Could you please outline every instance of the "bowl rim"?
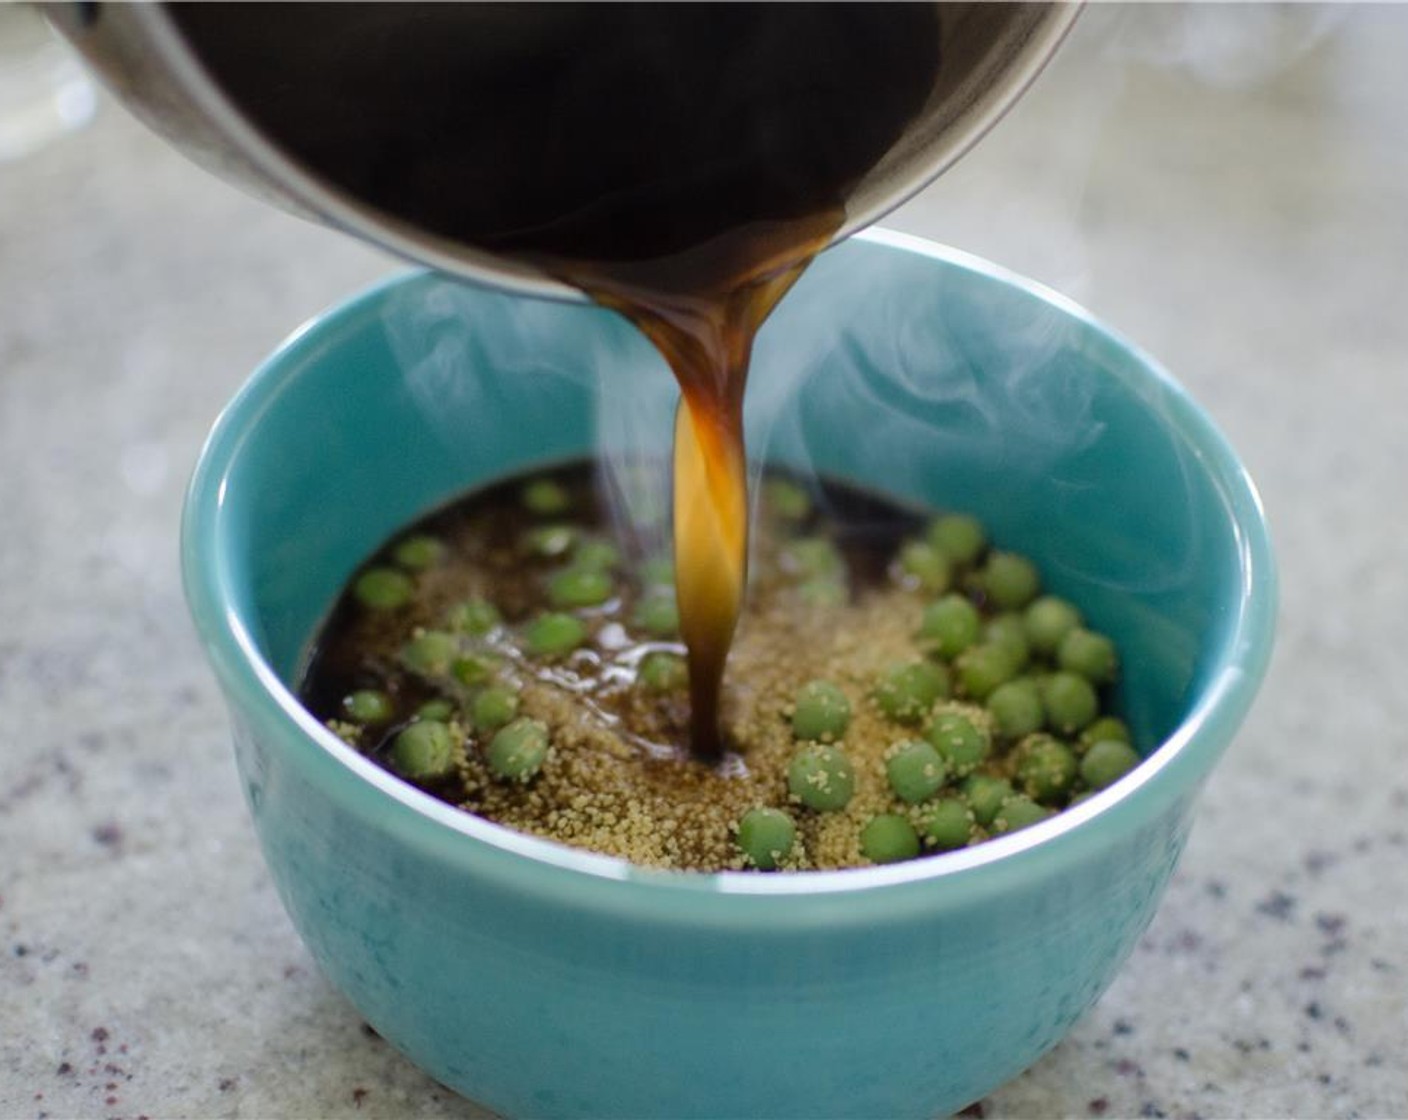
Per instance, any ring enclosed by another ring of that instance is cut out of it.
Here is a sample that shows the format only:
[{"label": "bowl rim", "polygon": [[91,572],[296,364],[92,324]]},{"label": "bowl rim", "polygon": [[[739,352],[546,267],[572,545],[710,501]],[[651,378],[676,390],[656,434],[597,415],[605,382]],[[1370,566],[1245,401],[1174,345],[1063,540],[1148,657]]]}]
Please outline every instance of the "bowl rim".
[{"label": "bowl rim", "polygon": [[1089,835],[1088,823],[1154,795],[1175,769],[1188,776],[1178,789],[1193,788],[1215,761],[1248,709],[1267,669],[1276,625],[1277,577],[1262,503],[1253,480],[1213,421],[1160,363],[1063,294],[972,254],[896,231],[871,228],[850,240],[923,257],[1012,288],[1056,309],[1125,354],[1132,376],[1155,383],[1179,432],[1195,447],[1227,504],[1239,552],[1241,584],[1210,683],[1174,731],[1129,775],[1084,801],[1026,829],[961,850],[885,866],[766,875],[743,871],[701,872],[652,869],[512,830],[449,805],[394,776],[344,743],[311,716],[265,660],[253,635],[231,605],[232,572],[220,553],[227,543],[222,527],[229,475],[247,436],[281,386],[328,337],[357,324],[393,291],[435,275],[422,270],[396,272],[306,321],[265,358],[218,416],[205,442],[187,490],[181,528],[181,563],[187,602],[200,639],[235,712],[246,704],[306,746],[305,763],[323,763],[320,774],[342,772],[375,794],[375,802],[403,814],[399,821],[378,812],[377,827],[421,830],[418,839],[451,859],[470,860],[481,844],[518,865],[569,873],[586,881],[639,884],[663,899],[701,892],[755,901],[823,895],[843,904],[847,896],[884,887],[950,881],[983,869],[1032,867],[1034,858]]}]

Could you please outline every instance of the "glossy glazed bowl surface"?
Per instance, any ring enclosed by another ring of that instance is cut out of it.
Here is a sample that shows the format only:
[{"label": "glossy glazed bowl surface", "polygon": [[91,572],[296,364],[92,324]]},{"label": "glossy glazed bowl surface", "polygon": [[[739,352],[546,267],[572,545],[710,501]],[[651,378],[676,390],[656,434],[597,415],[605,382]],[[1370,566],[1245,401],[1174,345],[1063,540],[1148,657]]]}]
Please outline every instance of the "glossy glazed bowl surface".
[{"label": "glossy glazed bowl surface", "polygon": [[[1183,846],[1196,793],[1245,714],[1267,665],[1276,586],[1263,515],[1249,478],[1208,418],[1155,363],[1062,298],[969,256],[879,232],[822,255],[761,334],[754,364],[752,450],[917,501],[978,513],[998,542],[1036,557],[1050,589],[1074,599],[1123,650],[1122,706],[1149,758],[1127,778],[1076,808],[1022,832],[950,855],[860,871],[782,875],[656,873],[514,833],[442,805],[361,758],[305,714],[290,690],[310,638],[353,569],[398,528],[470,487],[544,463],[590,454],[625,402],[669,417],[670,383],[662,364],[625,323],[606,311],[481,290],[422,273],[397,278],[340,306],[298,331],[256,373],[215,426],[191,486],[182,534],[189,605],[231,708],[240,775],[267,861],[289,913],[319,964],[374,1028],[440,1081],[510,1116],[924,1116],[960,1108],[1035,1061],[1103,991],[1147,924]],[[600,410],[594,370],[606,371],[608,410]]]}]

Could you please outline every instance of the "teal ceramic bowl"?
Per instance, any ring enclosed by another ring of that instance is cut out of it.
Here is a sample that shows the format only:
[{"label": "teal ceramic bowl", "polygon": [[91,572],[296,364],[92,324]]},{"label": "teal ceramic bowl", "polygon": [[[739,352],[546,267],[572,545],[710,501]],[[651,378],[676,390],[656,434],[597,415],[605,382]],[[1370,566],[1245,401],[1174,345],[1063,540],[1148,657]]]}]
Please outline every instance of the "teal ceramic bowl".
[{"label": "teal ceramic bowl", "polygon": [[1023,1070],[1057,1041],[1108,985],[1151,918],[1186,838],[1195,797],[1250,705],[1271,651],[1276,584],[1263,515],[1248,475],[1207,417],[1157,364],[1059,296],[961,254],[883,233],[845,243],[821,257],[762,333],[755,363],[755,450],[904,497],[981,514],[996,539],[1038,558],[1050,588],[1077,601],[1124,651],[1123,708],[1149,756],[1126,780],[1036,827],[958,853],[875,869],[789,875],[655,873],[522,835],[450,809],[363,760],[305,714],[290,690],[312,634],[358,563],[401,526],[466,489],[540,463],[588,454],[619,413],[601,414],[591,369],[605,367],[613,399],[670,404],[665,370],[622,320],[589,306],[531,301],[416,274],[392,280],[306,325],[261,367],[216,424],[190,488],[183,533],[184,578],[193,615],[230,706],[243,791],[283,902],[319,965],[377,1031],[442,1083],[508,1116],[928,1116],[959,1108]]}]

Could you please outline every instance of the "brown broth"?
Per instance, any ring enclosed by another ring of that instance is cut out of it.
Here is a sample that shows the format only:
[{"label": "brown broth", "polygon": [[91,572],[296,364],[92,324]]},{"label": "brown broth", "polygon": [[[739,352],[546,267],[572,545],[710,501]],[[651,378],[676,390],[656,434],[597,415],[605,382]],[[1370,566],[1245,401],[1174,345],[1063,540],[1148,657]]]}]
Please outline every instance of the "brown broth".
[{"label": "brown broth", "polygon": [[[849,642],[848,628],[862,635],[863,653],[846,655],[848,688],[909,649],[917,597],[893,576],[899,542],[920,530],[923,515],[863,491],[828,481],[812,489],[813,513],[800,520],[779,520],[764,501],[753,545],[748,602],[738,650],[739,676],[724,693],[722,708],[731,744],[718,761],[702,761],[690,748],[692,701],[683,687],[657,691],[641,687],[641,664],[651,653],[684,654],[679,637],[648,635],[635,620],[642,599],[659,592],[643,558],[621,557],[608,601],[574,612],[589,628],[590,638],[570,655],[543,658],[525,654],[522,635],[546,604],[549,580],[576,563],[570,556],[541,557],[526,551],[523,543],[544,526],[570,523],[581,540],[605,540],[610,526],[589,462],[545,472],[570,495],[570,513],[535,516],[520,502],[521,476],[470,493],[398,533],[364,567],[395,566],[395,542],[425,534],[445,543],[441,561],[415,575],[415,597],[401,609],[376,612],[358,603],[350,586],[321,630],[300,683],[300,697],[310,712],[345,735],[345,698],[358,689],[376,689],[389,696],[395,711],[354,737],[357,748],[394,772],[392,746],[425,702],[447,697],[461,714],[472,692],[447,679],[436,684],[407,666],[401,652],[416,633],[445,628],[448,613],[468,596],[481,596],[499,607],[504,623],[471,646],[503,659],[498,680],[521,695],[524,713],[552,728],[554,760],[532,784],[496,781],[481,772],[489,736],[476,729],[461,769],[420,785],[453,805],[515,828],[652,865],[713,871],[738,864],[731,824],[755,804],[787,803],[779,774],[794,746],[780,709],[802,680],[830,669],[829,644]],[[805,598],[810,575],[794,563],[788,548],[798,540],[834,542],[842,573],[834,578],[842,597],[818,607]],[[804,825],[815,859],[854,863],[854,820],[819,818]],[[877,751],[890,741],[868,709],[856,718]],[[855,812],[877,804],[884,791],[872,791]]]},{"label": "brown broth", "polygon": [[[388,689],[397,707],[389,728],[406,723],[421,704],[435,697],[434,690],[397,664],[398,649],[416,627],[437,628],[449,607],[471,595],[483,596],[498,607],[509,635],[545,606],[544,581],[569,563],[561,558],[526,555],[523,543],[534,530],[568,521],[581,539],[608,540],[610,523],[596,485],[596,465],[583,461],[533,475],[559,483],[569,496],[571,515],[544,517],[530,513],[519,499],[525,477],[514,477],[466,494],[397,533],[396,541],[423,534],[447,543],[447,559],[418,577],[416,598],[404,609],[383,614],[361,608],[348,588],[318,633],[300,680],[299,694],[309,711],[322,720],[341,718],[343,698],[361,688]],[[624,556],[616,568],[616,590],[605,604],[582,612],[594,635],[578,656],[525,669],[532,675],[570,686],[587,708],[625,730],[625,736],[651,758],[679,762],[690,756],[689,711],[669,694],[646,706],[631,700],[635,664],[653,650],[684,652],[680,640],[645,637],[630,621],[640,600],[656,590],[641,573],[648,558]],[[771,528],[753,541],[759,562],[750,589],[760,608],[796,602],[797,573],[789,571],[783,551],[791,537],[819,535],[834,541],[841,557],[848,599],[858,599],[891,583],[893,559],[900,542],[923,524],[923,513],[849,485],[823,478],[812,489],[815,509],[804,520],[778,525],[765,508],[761,515]],[[394,565],[390,542],[367,560],[364,566]],[[726,768],[736,772],[747,763],[734,755]],[[767,478],[785,478],[804,490],[802,481],[770,471]]]},{"label": "brown broth", "polygon": [[[670,593],[660,557],[632,557],[613,549],[592,463],[577,463],[534,477],[552,483],[562,509],[527,502],[523,476],[473,492],[405,529],[364,563],[319,634],[298,689],[306,708],[352,747],[449,804],[505,827],[648,866],[710,872],[758,867],[739,826],[754,809],[786,814],[796,838],[777,866],[795,871],[863,866],[890,858],[867,846],[866,833],[879,815],[898,816],[921,837],[912,854],[967,846],[1044,818],[1087,794],[1129,730],[1094,730],[1113,695],[1073,716],[1071,671],[1059,672],[1061,656],[1009,634],[1020,604],[992,602],[993,552],[985,545],[935,572],[924,563],[939,523],[881,496],[827,481],[810,486],[765,475],[751,546],[747,599],[720,708],[728,749],[714,762],[690,750],[691,703],[678,633],[641,609]],[[838,804],[815,804],[793,766],[824,743],[831,743],[853,773],[853,789]],[[924,631],[937,596],[968,599],[981,629],[969,647],[944,653]],[[896,754],[926,743],[940,753],[934,787],[907,794],[889,767]],[[1036,716],[988,701],[994,653],[1041,698]],[[545,754],[520,773],[494,762],[499,740],[536,729],[544,736]],[[555,649],[534,649],[531,636],[547,609],[571,612],[583,635]],[[830,730],[800,711],[803,696],[819,683],[845,697],[844,722]],[[357,587],[369,574],[392,575],[400,569],[405,597],[397,604],[367,602]],[[589,601],[553,604],[563,578],[587,571],[603,576]],[[899,706],[896,677],[926,666],[934,686],[929,698]],[[405,743],[438,734],[445,754],[422,766]],[[470,598],[494,604],[500,616],[478,628],[464,624]],[[1107,757],[1088,773],[1084,765],[1101,741]],[[951,818],[939,835],[930,826],[945,805]],[[358,690],[374,690],[375,708],[357,704]],[[967,721],[970,739],[954,735],[953,719]],[[651,673],[651,660],[669,665],[664,677]],[[545,529],[561,547],[540,546]],[[963,835],[952,832],[956,804]],[[496,710],[479,706],[492,693]]]}]

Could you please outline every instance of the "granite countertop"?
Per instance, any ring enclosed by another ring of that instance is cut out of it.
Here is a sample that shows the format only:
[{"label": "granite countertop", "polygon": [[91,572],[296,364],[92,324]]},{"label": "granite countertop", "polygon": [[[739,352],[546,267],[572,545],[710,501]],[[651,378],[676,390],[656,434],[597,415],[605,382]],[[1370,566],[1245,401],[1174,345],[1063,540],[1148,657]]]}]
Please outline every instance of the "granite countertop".
[{"label": "granite countertop", "polygon": [[[1011,118],[944,179],[889,222],[976,251],[1067,291],[1162,359],[1211,410],[1260,482],[1278,546],[1284,586],[1279,645],[1261,700],[1207,788],[1185,858],[1155,921],[1112,989],[1049,1056],[969,1111],[990,1116],[1408,1116],[1408,637],[1408,533],[1402,522],[1408,380],[1408,8],[1092,8],[1065,53]],[[0,1011],[0,1116],[480,1116],[377,1039],[318,973],[276,901],[237,789],[221,702],[184,612],[176,564],[180,494],[208,425],[254,363],[303,318],[396,266],[383,255],[254,203],[195,169],[106,101],[92,126],[0,171]]]}]

